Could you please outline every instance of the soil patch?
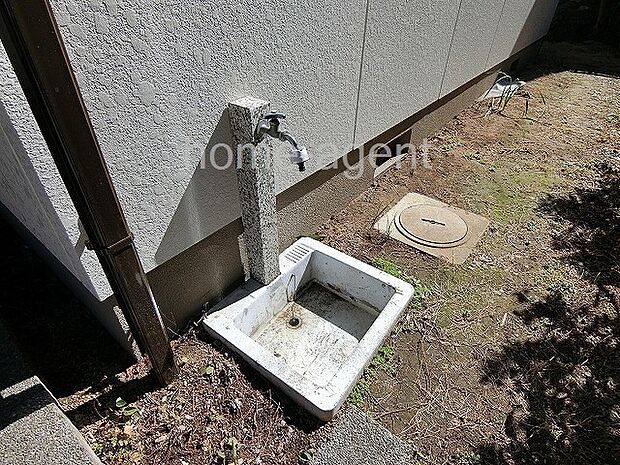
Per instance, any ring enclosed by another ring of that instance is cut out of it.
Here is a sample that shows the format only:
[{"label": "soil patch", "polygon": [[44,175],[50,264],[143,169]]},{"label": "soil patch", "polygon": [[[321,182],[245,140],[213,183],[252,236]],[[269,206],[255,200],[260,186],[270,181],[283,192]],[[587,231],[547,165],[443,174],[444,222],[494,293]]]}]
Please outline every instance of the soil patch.
[{"label": "soil patch", "polygon": [[[472,105],[430,140],[431,169],[411,170],[411,163],[390,171],[318,232],[327,244],[367,262],[387,261],[403,275],[420,280],[430,292],[424,306],[411,309],[388,343],[395,351],[396,370],[376,375],[362,398],[365,408],[393,432],[415,445],[427,463],[484,464],[558,463],[599,464],[620,463],[620,365],[618,312],[620,205],[618,185],[620,177],[620,81],[609,74],[557,71],[565,58],[566,44],[546,45],[542,56],[553,56],[553,47],[560,47],[560,61],[546,61],[521,76],[530,82],[499,113],[486,103]],[[462,265],[450,265],[372,230],[373,221],[408,192],[416,192],[490,218],[491,226],[472,256]],[[617,70],[617,58],[608,55],[607,66]],[[579,55],[575,60],[585,64],[587,56]]]},{"label": "soil patch", "polygon": [[311,441],[319,440],[321,432],[317,432],[321,424],[308,415],[302,414],[243,362],[219,345],[215,346],[194,331],[174,342],[174,350],[180,369],[179,380],[164,388],[157,389],[145,363],[140,363],[117,375],[114,382],[98,390],[85,392],[62,400],[69,417],[80,429],[98,455],[109,464],[223,464],[296,464],[310,455]]}]

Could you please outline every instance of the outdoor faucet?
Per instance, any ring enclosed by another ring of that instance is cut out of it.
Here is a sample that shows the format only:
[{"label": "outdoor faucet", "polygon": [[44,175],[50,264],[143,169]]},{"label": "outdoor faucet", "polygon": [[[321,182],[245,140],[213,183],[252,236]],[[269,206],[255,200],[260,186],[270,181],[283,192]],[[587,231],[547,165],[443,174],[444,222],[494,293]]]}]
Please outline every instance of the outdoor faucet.
[{"label": "outdoor faucet", "polygon": [[278,139],[284,142],[288,142],[292,147],[290,157],[291,163],[297,164],[300,172],[305,171],[305,163],[309,158],[307,150],[304,146],[300,145],[294,137],[286,129],[280,129],[281,120],[286,118],[285,114],[276,112],[269,112],[260,120],[256,128],[255,134],[257,143],[263,140],[266,133],[273,138]]}]

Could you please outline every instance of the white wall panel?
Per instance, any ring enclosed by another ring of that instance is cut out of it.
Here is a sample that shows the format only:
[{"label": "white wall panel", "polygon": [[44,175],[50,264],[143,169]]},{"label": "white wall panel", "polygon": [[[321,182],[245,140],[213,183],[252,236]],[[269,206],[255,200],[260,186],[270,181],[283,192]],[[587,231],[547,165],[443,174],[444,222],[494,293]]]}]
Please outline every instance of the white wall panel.
[{"label": "white wall panel", "polygon": [[[364,0],[350,0],[346,5],[337,0],[283,2],[278,0],[243,0],[237,1],[193,0],[156,2],[144,0],[118,0],[92,1],[54,0],[53,5],[92,120],[145,268],[150,271],[157,263],[155,255],[176,211],[176,223],[189,234],[168,234],[164,257],[181,251],[237,218],[239,214],[237,191],[234,173],[209,172],[222,179],[207,178],[196,171],[205,148],[219,142],[230,143],[228,138],[214,140],[212,136],[228,135],[228,131],[215,131],[226,119],[225,110],[228,102],[246,95],[271,101],[273,108],[287,113],[289,129],[311,149],[312,158],[303,174],[289,164],[286,150],[281,151],[276,161],[278,190],[283,190],[338,157],[351,146],[354,121],[365,6]],[[320,151],[319,147],[327,144],[341,149]]]},{"label": "white wall panel", "polygon": [[445,95],[483,72],[487,69],[486,64],[505,0],[462,0],[451,46],[442,88],[441,95]]},{"label": "white wall panel", "polygon": [[[158,1],[136,0],[51,0],[88,109],[145,268],[150,270],[238,218],[240,213],[235,174],[232,167],[225,171],[198,169],[202,156],[218,143],[231,143],[226,103],[246,94],[271,101],[272,107],[288,114],[288,127],[310,150],[312,158],[305,173],[299,173],[288,163],[286,147],[282,147],[276,158],[278,192],[283,190],[424,108],[446,93],[541,37],[548,29],[557,0],[506,0],[503,15],[498,15],[504,0],[353,0],[346,2],[327,0],[285,2],[273,0],[240,0],[235,2],[211,0]],[[10,178],[22,168],[12,158],[3,165],[4,202],[88,285],[89,277],[99,297],[109,296],[109,288],[94,254],[73,255],[72,248],[79,236],[76,213],[17,85],[5,55],[1,57],[4,105],[23,145],[29,173],[40,179],[38,207],[26,208],[17,184],[10,184]],[[49,206],[54,211],[57,230],[54,234],[42,227],[41,216]],[[63,228],[66,242],[60,249],[54,242]],[[14,142],[3,140],[0,146],[5,150]],[[51,201],[41,211],[45,196]]]},{"label": "white wall panel", "polygon": [[558,0],[506,0],[494,40],[487,64],[487,68],[491,68],[542,37],[547,33],[557,5]]},{"label": "white wall panel", "polygon": [[356,146],[366,142],[438,99],[443,75],[459,4],[459,0],[413,0],[409,1],[387,0],[369,0],[370,4],[366,34],[355,142]]}]

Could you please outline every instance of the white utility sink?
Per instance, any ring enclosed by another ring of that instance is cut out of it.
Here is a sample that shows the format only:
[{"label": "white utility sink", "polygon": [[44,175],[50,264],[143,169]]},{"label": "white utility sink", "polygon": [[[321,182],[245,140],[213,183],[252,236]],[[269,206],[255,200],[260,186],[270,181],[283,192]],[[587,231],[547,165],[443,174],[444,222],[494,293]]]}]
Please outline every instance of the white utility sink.
[{"label": "white utility sink", "polygon": [[250,279],[226,298],[202,320],[207,331],[240,354],[260,372],[294,400],[316,416],[327,422],[334,416],[412,298],[414,288],[405,282],[312,239],[302,237],[279,256],[281,276],[265,287]]}]

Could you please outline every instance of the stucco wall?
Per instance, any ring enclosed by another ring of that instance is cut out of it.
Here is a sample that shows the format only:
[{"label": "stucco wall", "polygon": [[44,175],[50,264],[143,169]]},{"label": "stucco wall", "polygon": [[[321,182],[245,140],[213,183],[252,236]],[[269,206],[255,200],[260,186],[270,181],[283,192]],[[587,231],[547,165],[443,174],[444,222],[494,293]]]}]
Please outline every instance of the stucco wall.
[{"label": "stucco wall", "polygon": [[[346,8],[337,0],[291,2],[261,1],[218,2],[208,1],[161,2],[139,1],[74,2],[58,0],[53,2],[55,12],[113,179],[146,269],[152,268],[238,217],[239,211],[234,171],[201,173],[197,168],[205,149],[222,142],[230,144],[226,107],[228,102],[244,95],[250,95],[271,101],[274,108],[289,114],[289,128],[314,152],[307,173],[320,168],[351,148],[364,20],[364,2],[348,2]],[[288,165],[286,151],[277,156],[279,191],[293,184],[303,176]],[[328,141],[340,148],[331,154],[311,149]]]},{"label": "stucco wall", "polygon": [[445,95],[489,68],[487,64],[488,56],[493,44],[495,35],[502,13],[503,5],[506,0],[462,0],[458,13],[442,83],[441,96]]},{"label": "stucco wall", "polygon": [[559,0],[506,0],[502,9],[502,15],[499,21],[487,62],[487,67],[493,66],[512,54],[524,48],[539,38],[547,32]]},{"label": "stucco wall", "polygon": [[[234,170],[199,169],[201,157],[218,142],[231,143],[226,103],[246,94],[271,101],[272,107],[288,114],[288,127],[309,147],[312,157],[303,175],[290,166],[284,149],[276,158],[279,193],[398,123],[545,34],[557,0],[399,0],[305,1],[241,0],[234,2],[195,0],[157,2],[142,0],[51,0],[89,112],[145,268],[150,271],[236,220],[240,213]],[[21,155],[3,159],[1,202],[15,214],[94,295],[103,300],[111,291],[93,254],[81,250],[76,215],[3,52],[0,57],[3,84],[0,96],[6,110],[3,125],[17,129],[17,139],[3,138],[0,149]]]},{"label": "stucco wall", "polygon": [[357,128],[355,136],[356,146],[361,144],[394,125],[438,99],[443,75],[460,0],[437,0],[432,2],[425,0],[400,1],[396,0],[370,0],[369,12],[360,83],[360,97]]},{"label": "stucco wall", "polygon": [[6,54],[4,48],[0,47],[0,78],[2,82],[0,108],[0,201],[53,255],[61,263],[94,295],[98,295],[97,290],[104,296],[110,293],[109,285],[94,253],[83,249],[83,237],[81,237],[75,209],[51,157]]}]

